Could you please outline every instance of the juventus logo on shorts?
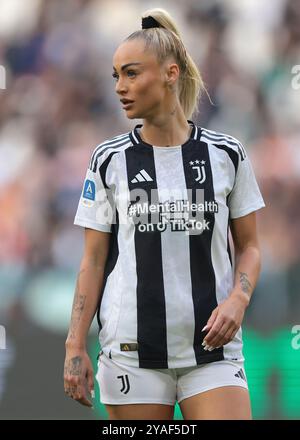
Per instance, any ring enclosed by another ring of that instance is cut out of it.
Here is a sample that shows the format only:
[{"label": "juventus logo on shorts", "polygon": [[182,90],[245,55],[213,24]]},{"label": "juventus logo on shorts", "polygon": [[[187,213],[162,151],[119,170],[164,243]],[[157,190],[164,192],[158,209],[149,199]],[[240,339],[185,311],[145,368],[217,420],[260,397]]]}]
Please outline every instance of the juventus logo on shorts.
[{"label": "juventus logo on shorts", "polygon": [[122,381],[122,387],[120,391],[124,393],[125,394],[127,394],[129,392],[130,388],[129,379],[128,380],[128,375],[126,374],[125,376],[121,375],[122,376],[117,376],[118,379],[119,377]]}]

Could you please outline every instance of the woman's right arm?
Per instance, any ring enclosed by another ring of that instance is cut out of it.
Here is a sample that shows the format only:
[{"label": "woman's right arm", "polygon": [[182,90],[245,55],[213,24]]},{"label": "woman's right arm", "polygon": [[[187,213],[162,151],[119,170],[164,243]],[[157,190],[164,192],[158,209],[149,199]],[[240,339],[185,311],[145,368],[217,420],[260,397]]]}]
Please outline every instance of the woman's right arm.
[{"label": "woman's right arm", "polygon": [[85,406],[93,406],[88,397],[88,392],[92,391],[94,387],[94,375],[92,365],[86,350],[86,341],[89,329],[95,314],[99,301],[99,296],[102,286],[105,266],[109,249],[110,233],[85,228],[85,244],[83,257],[81,261],[74,297],[72,311],[70,326],[66,342],[66,353],[64,371],[64,385],[66,394]]}]

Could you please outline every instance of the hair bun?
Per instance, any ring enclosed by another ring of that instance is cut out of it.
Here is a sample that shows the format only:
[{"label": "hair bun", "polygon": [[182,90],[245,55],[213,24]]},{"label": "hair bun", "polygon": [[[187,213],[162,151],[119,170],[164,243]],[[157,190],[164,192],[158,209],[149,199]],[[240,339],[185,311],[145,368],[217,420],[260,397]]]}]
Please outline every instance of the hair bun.
[{"label": "hair bun", "polygon": [[142,29],[156,28],[161,27],[163,27],[157,21],[157,20],[152,17],[153,16],[150,16],[142,18]]}]

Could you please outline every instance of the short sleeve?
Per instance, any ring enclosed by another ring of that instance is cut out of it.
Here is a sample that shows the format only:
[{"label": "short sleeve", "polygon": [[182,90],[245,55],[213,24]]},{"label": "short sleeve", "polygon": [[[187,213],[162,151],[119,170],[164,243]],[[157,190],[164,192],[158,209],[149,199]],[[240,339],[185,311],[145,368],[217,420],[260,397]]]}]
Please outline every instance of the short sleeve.
[{"label": "short sleeve", "polygon": [[99,168],[94,172],[89,168],[86,174],[80,199],[73,224],[105,232],[111,232],[111,227],[113,215],[113,199],[108,190],[105,186]]},{"label": "short sleeve", "polygon": [[265,207],[265,204],[258,185],[255,176],[251,162],[243,147],[239,148],[239,158],[234,185],[228,199],[229,211],[230,218],[236,218],[244,216],[252,212]]}]

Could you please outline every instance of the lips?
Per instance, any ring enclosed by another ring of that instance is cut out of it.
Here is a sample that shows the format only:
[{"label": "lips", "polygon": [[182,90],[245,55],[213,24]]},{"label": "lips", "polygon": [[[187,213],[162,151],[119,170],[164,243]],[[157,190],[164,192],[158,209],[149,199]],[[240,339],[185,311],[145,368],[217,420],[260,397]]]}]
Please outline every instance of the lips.
[{"label": "lips", "polygon": [[125,110],[130,108],[133,104],[135,102],[131,101],[124,101],[123,104],[123,109],[125,109]]},{"label": "lips", "polygon": [[134,101],[126,99],[121,99],[123,100],[119,100],[125,105],[135,102]]}]

